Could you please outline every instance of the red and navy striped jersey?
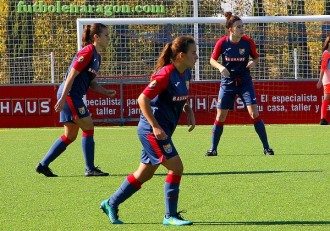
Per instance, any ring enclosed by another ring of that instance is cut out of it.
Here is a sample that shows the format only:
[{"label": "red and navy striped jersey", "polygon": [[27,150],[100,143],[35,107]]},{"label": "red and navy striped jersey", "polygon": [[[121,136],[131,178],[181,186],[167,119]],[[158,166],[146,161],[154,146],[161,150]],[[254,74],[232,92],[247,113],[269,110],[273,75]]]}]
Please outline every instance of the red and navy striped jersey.
[{"label": "red and navy striped jersey", "polygon": [[98,72],[100,66],[101,60],[101,56],[97,52],[94,46],[91,44],[86,46],[76,53],[67,72],[63,82],[59,89],[60,94],[63,89],[65,81],[68,75],[72,68],[73,68],[80,72],[75,78],[72,86],[70,90],[68,95],[72,96],[76,96],[82,98],[86,93],[89,88],[91,82],[96,76]]},{"label": "red and navy striped jersey", "polygon": [[[165,131],[169,131],[171,134],[166,135],[172,135],[178,123],[180,117],[182,113],[184,105],[187,101],[189,92],[189,85],[191,78],[191,70],[189,69],[185,70],[183,73],[179,73],[173,64],[169,64],[160,69],[156,74],[151,77],[151,81],[148,86],[144,89],[143,94],[148,97],[152,101],[150,103],[153,110],[154,116],[159,124]],[[143,134],[150,133],[152,130],[150,125],[144,116],[141,113],[140,122],[138,128],[139,134]]]},{"label": "red and navy striped jersey", "polygon": [[245,35],[242,36],[239,42],[235,43],[230,41],[229,36],[227,35],[220,38],[217,42],[214,48],[213,52],[211,56],[214,60],[218,60],[221,54],[222,61],[222,65],[226,67],[226,68],[230,73],[230,78],[222,78],[226,81],[232,81],[229,79],[238,78],[242,78],[242,81],[244,81],[244,78],[251,79],[250,74],[250,70],[246,67],[249,61],[249,58],[252,57],[253,59],[258,58],[258,55],[254,41],[249,37]]}]

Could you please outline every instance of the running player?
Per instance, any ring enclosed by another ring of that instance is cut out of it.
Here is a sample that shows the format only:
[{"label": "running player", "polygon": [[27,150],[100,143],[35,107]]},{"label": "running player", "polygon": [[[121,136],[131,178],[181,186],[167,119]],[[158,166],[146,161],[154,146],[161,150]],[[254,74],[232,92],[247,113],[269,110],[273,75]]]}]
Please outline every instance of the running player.
[{"label": "running player", "polygon": [[57,177],[48,166],[52,162],[65,151],[68,145],[72,143],[76,138],[80,127],[82,131],[82,146],[86,167],[85,176],[108,176],[109,174],[102,171],[94,165],[94,125],[88,110],[83,101],[83,97],[86,93],[89,87],[100,93],[111,97],[115,95],[115,90],[108,90],[99,85],[95,79],[101,62],[101,57],[98,53],[107,47],[110,38],[108,29],[104,24],[97,23],[84,27],[83,38],[83,47],[74,57],[63,82],[58,89],[57,96],[58,100],[55,106],[55,111],[60,113],[60,121],[64,126],[64,134],[60,138],[56,140],[42,160],[36,167],[36,171],[48,177]]},{"label": "running player", "polygon": [[[210,59],[210,64],[219,70],[222,76],[217,105],[217,115],[212,130],[212,147],[206,152],[205,156],[217,156],[217,149],[223,130],[224,125],[229,109],[233,108],[236,95],[240,97],[244,103],[253,121],[255,129],[263,145],[265,155],[274,155],[274,151],[269,146],[264,123],[260,117],[258,111],[256,96],[250,73],[250,68],[253,68],[258,62],[258,55],[254,41],[244,34],[244,26],[242,21],[238,16],[234,16],[231,12],[225,12],[226,22],[226,27],[228,30],[229,34],[222,37],[217,41]],[[222,62],[221,64],[217,61],[221,54]]]},{"label": "running player", "polygon": [[172,225],[176,226],[187,225],[191,225],[192,221],[184,220],[177,210],[180,182],[183,171],[183,165],[180,157],[172,141],[172,137],[183,110],[187,115],[190,126],[188,131],[192,131],[195,126],[195,119],[194,114],[187,101],[191,76],[191,71],[198,57],[196,53],[196,48],[195,41],[189,37],[178,37],[171,43],[166,44],[157,62],[151,81],[138,98],[139,105],[142,112],[138,126],[138,135],[143,147],[141,156],[140,165],[134,173],[129,175],[115,193],[108,199],[104,200],[101,204],[101,208],[107,215],[111,223],[116,224],[120,224],[124,223],[118,217],[118,206],[140,189],[142,184],[151,179],[161,163],[168,171],[165,181],[164,189],[165,199],[165,216],[163,219],[163,225]]},{"label": "running player", "polygon": [[320,125],[328,125],[328,121],[326,120],[327,116],[327,110],[328,106],[330,103],[330,56],[330,49],[329,44],[330,40],[330,36],[327,36],[324,42],[323,47],[323,52],[322,56],[320,72],[320,76],[319,80],[317,84],[317,88],[321,88],[323,85],[324,91],[324,98],[322,101],[321,112],[321,116]]}]

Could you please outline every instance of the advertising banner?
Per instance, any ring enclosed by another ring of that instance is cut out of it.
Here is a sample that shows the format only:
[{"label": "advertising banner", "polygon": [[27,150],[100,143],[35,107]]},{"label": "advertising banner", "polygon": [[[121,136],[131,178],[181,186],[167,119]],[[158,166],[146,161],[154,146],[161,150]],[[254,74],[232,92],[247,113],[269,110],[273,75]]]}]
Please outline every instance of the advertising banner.
[{"label": "advertising banner", "polygon": [[[322,89],[316,89],[316,81],[266,81],[264,82],[255,82],[254,84],[257,96],[258,107],[261,118],[268,124],[299,124],[318,123],[320,119],[320,110],[323,93]],[[59,114],[54,111],[54,106],[56,103],[56,92],[59,85],[41,85],[37,86],[31,85],[29,86],[1,86],[0,107],[0,127],[5,128],[28,127],[49,127],[62,126],[58,121]],[[86,97],[86,103],[89,110],[96,125],[136,125],[139,118],[140,112],[137,100],[138,97],[145,87],[146,83],[114,84],[104,85],[104,87],[117,90],[117,94],[112,98],[107,97],[90,90]],[[189,101],[195,113],[197,124],[202,125],[209,125],[213,124],[216,113],[216,106],[219,88],[220,86],[219,82],[194,82],[190,84],[190,94]],[[240,98],[236,98],[234,107],[227,116],[226,124],[248,124],[252,123],[247,110]],[[179,124],[186,124],[184,113]]]}]

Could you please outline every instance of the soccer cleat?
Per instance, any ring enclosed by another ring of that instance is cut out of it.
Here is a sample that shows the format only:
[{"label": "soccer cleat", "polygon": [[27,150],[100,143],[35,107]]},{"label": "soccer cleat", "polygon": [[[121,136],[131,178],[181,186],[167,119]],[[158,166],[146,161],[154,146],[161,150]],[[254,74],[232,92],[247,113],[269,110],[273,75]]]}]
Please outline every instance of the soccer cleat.
[{"label": "soccer cleat", "polygon": [[186,220],[184,220],[180,213],[182,212],[183,211],[179,212],[176,215],[167,217],[165,216],[163,220],[163,224],[165,225],[174,226],[179,226],[192,225],[193,223],[193,222]]},{"label": "soccer cleat", "polygon": [[264,154],[267,155],[274,155],[274,151],[270,148],[264,148]]},{"label": "soccer cleat", "polygon": [[217,150],[215,150],[209,149],[211,150],[207,150],[207,153],[206,151],[205,156],[217,156],[218,155]]},{"label": "soccer cleat", "polygon": [[93,176],[109,176],[109,173],[103,172],[97,167],[94,167],[94,168],[90,170],[86,170],[85,175],[86,176],[88,177]]},{"label": "soccer cleat", "polygon": [[100,209],[102,209],[104,213],[106,213],[109,219],[112,224],[123,224],[123,223],[120,219],[119,221],[118,212],[118,208],[114,208],[109,205],[108,202],[108,198],[101,203]]},{"label": "soccer cleat", "polygon": [[42,166],[40,162],[36,167],[35,169],[37,173],[45,175],[47,177],[56,177],[59,175],[54,174],[48,166]]},{"label": "soccer cleat", "polygon": [[320,125],[328,125],[329,124],[327,120],[325,119],[321,119],[320,121]]}]

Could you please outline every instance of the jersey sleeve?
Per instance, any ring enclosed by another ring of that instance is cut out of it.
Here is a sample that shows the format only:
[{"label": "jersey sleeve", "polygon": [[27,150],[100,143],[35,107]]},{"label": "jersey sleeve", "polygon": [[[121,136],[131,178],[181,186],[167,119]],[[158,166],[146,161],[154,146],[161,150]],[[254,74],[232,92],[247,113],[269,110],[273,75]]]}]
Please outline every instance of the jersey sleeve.
[{"label": "jersey sleeve", "polygon": [[329,53],[325,52],[323,52],[321,60],[321,66],[320,71],[324,72],[327,68],[327,65],[329,61],[330,55]]},{"label": "jersey sleeve", "polygon": [[161,70],[160,72],[156,74],[151,77],[151,81],[147,87],[146,87],[142,93],[150,99],[152,99],[158,95],[164,90],[167,88],[169,81],[169,77],[170,77],[169,73],[164,72],[166,71]]},{"label": "jersey sleeve", "polygon": [[222,52],[221,48],[224,40],[226,39],[223,37],[219,39],[216,44],[213,50],[211,57],[212,58],[215,60],[219,60],[218,59]]},{"label": "jersey sleeve", "polygon": [[90,62],[92,58],[93,54],[93,46],[91,45],[85,47],[79,51],[78,52],[76,56],[76,58],[73,62],[73,63],[72,67],[78,71],[81,72]]}]

